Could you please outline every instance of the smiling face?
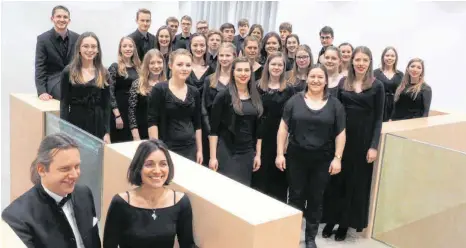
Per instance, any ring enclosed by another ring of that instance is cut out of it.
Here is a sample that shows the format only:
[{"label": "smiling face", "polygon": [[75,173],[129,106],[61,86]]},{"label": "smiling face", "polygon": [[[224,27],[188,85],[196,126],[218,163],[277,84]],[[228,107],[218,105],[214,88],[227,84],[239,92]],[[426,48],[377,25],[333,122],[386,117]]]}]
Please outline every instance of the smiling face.
[{"label": "smiling face", "polygon": [[239,34],[243,37],[247,34],[249,30],[249,26],[247,25],[240,25],[238,29],[239,29]]},{"label": "smiling face", "polygon": [[205,55],[206,51],[206,41],[204,37],[205,36],[195,36],[191,41],[191,50],[193,54],[193,56],[197,58],[201,58]]},{"label": "smiling face", "polygon": [[185,81],[188,77],[192,70],[192,60],[190,56],[182,54],[175,56],[172,66],[170,64],[170,68],[172,72],[172,77],[181,80]]},{"label": "smiling face", "polygon": [[407,70],[412,80],[413,79],[418,79],[422,76],[423,72],[423,67],[421,62],[420,62],[415,61],[410,64],[409,65]]},{"label": "smiling face", "polygon": [[250,41],[245,45],[244,49],[246,57],[251,60],[256,59],[258,55],[259,50],[259,46],[257,41]]},{"label": "smiling face", "polygon": [[66,30],[68,25],[70,21],[69,13],[66,11],[62,9],[56,9],[51,19],[54,24],[55,29],[60,32],[62,32]]},{"label": "smiling face", "polygon": [[235,55],[235,51],[231,48],[222,48],[219,50],[218,57],[218,61],[222,67],[230,67],[235,58],[234,53]]},{"label": "smiling face", "polygon": [[44,165],[38,164],[37,169],[40,176],[42,185],[51,191],[63,197],[70,193],[72,193],[80,175],[80,154],[78,148],[71,148],[69,149],[59,150],[52,159],[52,161],[49,166],[48,171]]},{"label": "smiling face", "polygon": [[169,167],[167,159],[163,151],[159,149],[151,153],[144,162],[141,172],[141,180],[143,185],[147,187],[147,186],[155,189],[163,187],[168,178],[169,172]]},{"label": "smiling face", "polygon": [[159,75],[162,73],[163,69],[163,62],[164,62],[162,58],[158,56],[153,56],[150,61],[149,64],[149,70],[151,74],[155,75]]},{"label": "smiling face", "polygon": [[269,63],[269,75],[272,77],[280,77],[284,71],[284,62],[282,57],[276,57],[272,59],[271,59]]},{"label": "smiling face", "polygon": [[355,54],[353,61],[353,66],[355,73],[361,75],[365,75],[369,67],[371,62],[370,57],[366,54],[362,52],[359,52]]},{"label": "smiling face", "polygon": [[285,29],[279,31],[280,35],[280,37],[283,45],[285,43],[286,39],[291,33],[287,30],[283,30]]},{"label": "smiling face", "polygon": [[163,29],[159,31],[158,41],[160,45],[160,47],[164,47],[164,48],[169,46],[171,41],[170,38],[170,34],[168,29]]},{"label": "smiling face", "polygon": [[151,24],[151,14],[145,13],[140,12],[138,15],[137,23],[138,25],[138,29],[142,32],[148,32],[149,29]]},{"label": "smiling face", "polygon": [[208,44],[210,51],[212,51],[213,52],[218,50],[221,42],[221,36],[217,34],[212,34],[208,39]]},{"label": "smiling face", "polygon": [[340,50],[342,55],[342,62],[348,63],[351,59],[352,53],[352,48],[348,45],[344,45],[339,47]]},{"label": "smiling face", "polygon": [[298,48],[298,42],[296,38],[292,36],[293,37],[289,37],[286,42],[286,45],[288,52],[293,53],[295,53],[297,48]]},{"label": "smiling face", "polygon": [[122,56],[129,59],[134,55],[135,47],[132,41],[132,40],[125,38],[127,39],[123,39],[120,46],[120,52]]},{"label": "smiling face", "polygon": [[98,44],[96,39],[90,36],[83,39],[80,48],[80,52],[82,59],[88,60],[92,60],[97,56],[98,50]]},{"label": "smiling face", "polygon": [[324,64],[326,68],[329,72],[334,72],[338,71],[341,61],[338,55],[338,52],[334,50],[328,48],[324,54]]},{"label": "smiling face", "polygon": [[327,79],[324,71],[320,68],[313,68],[313,69],[309,71],[308,77],[307,79],[308,91],[310,91],[315,94],[320,94],[324,92],[325,86],[327,83]]},{"label": "smiling face", "polygon": [[395,63],[397,59],[395,51],[391,49],[389,49],[384,55],[383,60],[385,65],[390,67],[394,66]]},{"label": "smiling face", "polygon": [[236,63],[234,71],[234,79],[236,84],[245,85],[247,85],[251,77],[251,71],[250,64],[247,62],[239,62],[237,63]]},{"label": "smiling face", "polygon": [[265,46],[265,50],[267,53],[269,55],[274,52],[280,51],[279,50],[279,42],[277,38],[273,36],[271,36],[266,42]]},{"label": "smiling face", "polygon": [[171,22],[168,22],[168,27],[170,28],[171,32],[171,36],[174,37],[175,37],[176,33],[178,32],[179,22],[175,21],[177,22],[173,21],[169,21]]},{"label": "smiling face", "polygon": [[303,50],[299,50],[296,54],[296,57],[295,57],[298,68],[306,68],[310,65],[311,61],[310,60],[310,56],[307,52]]},{"label": "smiling face", "polygon": [[258,28],[254,28],[254,29],[251,34],[253,36],[258,40],[260,41],[262,39],[262,35],[263,35],[260,29]]}]

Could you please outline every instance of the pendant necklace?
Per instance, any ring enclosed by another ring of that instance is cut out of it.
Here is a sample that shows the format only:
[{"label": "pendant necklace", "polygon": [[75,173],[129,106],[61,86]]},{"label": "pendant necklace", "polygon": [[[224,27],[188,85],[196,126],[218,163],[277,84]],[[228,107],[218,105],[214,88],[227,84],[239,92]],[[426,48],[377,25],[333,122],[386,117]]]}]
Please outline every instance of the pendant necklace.
[{"label": "pendant necklace", "polygon": [[156,220],[157,216],[155,213],[155,210],[157,209],[153,209],[153,211],[152,215],[151,215],[154,220]]}]

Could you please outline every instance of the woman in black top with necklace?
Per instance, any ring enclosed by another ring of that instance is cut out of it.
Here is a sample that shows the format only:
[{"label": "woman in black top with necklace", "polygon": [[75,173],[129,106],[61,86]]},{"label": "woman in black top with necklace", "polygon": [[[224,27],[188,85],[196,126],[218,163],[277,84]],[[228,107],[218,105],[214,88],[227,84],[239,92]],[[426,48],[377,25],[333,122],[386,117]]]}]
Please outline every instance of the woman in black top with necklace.
[{"label": "woman in black top with necklace", "polygon": [[258,82],[258,91],[261,96],[264,112],[262,116],[261,127],[262,138],[261,161],[261,168],[253,174],[252,183],[252,187],[263,193],[283,202],[286,202],[288,185],[285,173],[277,169],[275,162],[277,146],[277,134],[285,103],[294,95],[294,88],[286,84],[285,75],[286,63],[285,58],[281,52],[277,52],[270,54],[264,67],[264,72],[262,77]]},{"label": "woman in black top with necklace", "polygon": [[403,77],[403,73],[397,70],[398,55],[396,49],[393,47],[386,47],[381,56],[381,68],[376,69],[374,72],[374,76],[380,81],[384,84],[385,94],[384,112],[383,121],[388,121],[393,113],[394,97],[396,90],[400,84]]},{"label": "woman in black top with necklace", "polygon": [[192,68],[192,58],[190,53],[185,49],[178,49],[170,54],[169,66],[172,72],[172,78],[167,82],[160,82],[155,85],[151,93],[148,105],[148,115],[149,137],[163,140],[167,145],[170,150],[202,165],[203,158],[202,149],[201,114],[201,102],[199,93],[195,87],[186,84],[186,80],[191,72]]},{"label": "woman in black top with necklace", "polygon": [[117,194],[113,197],[108,210],[104,231],[103,248],[173,248],[176,235],[180,248],[194,248],[192,217],[192,209],[188,196],[180,192],[167,188],[174,176],[174,166],[166,145],[159,140],[148,140],[140,144],[128,169],[127,177],[130,184],[138,186],[132,190]]},{"label": "woman in black top with necklace", "polygon": [[129,92],[132,84],[138,77],[138,73],[140,65],[140,62],[135,43],[130,37],[124,37],[119,41],[118,62],[111,65],[108,70],[110,75],[111,82],[110,87],[110,94],[112,113],[110,135],[113,143],[124,142],[132,140],[132,136],[130,131],[128,113]]},{"label": "woman in black top with necklace", "polygon": [[107,143],[110,143],[110,129],[109,125],[110,119],[110,106],[109,77],[107,69],[103,67],[101,58],[102,54],[100,43],[96,35],[91,32],[85,32],[78,37],[75,48],[76,52],[71,63],[62,71],[61,78],[60,118],[103,140]]},{"label": "woman in black top with necklace", "polygon": [[160,81],[166,81],[165,71],[164,68],[166,67],[162,53],[156,49],[151,49],[145,54],[141,69],[139,78],[135,80],[132,84],[129,95],[129,107],[128,111],[129,125],[132,134],[133,140],[148,139],[148,131],[147,112],[148,98],[153,87]]},{"label": "woman in black top with necklace", "polygon": [[300,92],[304,90],[306,86],[306,82],[308,73],[310,69],[313,65],[313,56],[311,50],[307,47],[301,44],[296,51],[295,62],[292,70],[290,74],[288,79],[288,83],[294,88],[295,92]]},{"label": "woman in black top with necklace", "polygon": [[[307,85],[305,91],[296,94],[286,103],[278,134],[276,164],[281,171],[286,170],[289,178],[289,204],[303,211],[306,222],[305,236],[306,248],[316,248],[315,240],[322,211],[322,203],[324,190],[331,175],[339,174],[341,167],[341,158],[345,145],[345,112],[341,103],[335,98],[329,95],[327,85],[328,76],[325,67],[317,65],[311,68],[307,80]],[[286,161],[284,155],[285,145],[288,134],[289,142]]]},{"label": "woman in black top with necklace", "polygon": [[215,98],[212,108],[211,120],[211,131],[209,136],[210,156],[209,167],[239,182],[249,186],[251,182],[252,172],[259,170],[261,163],[261,150],[262,136],[258,130],[260,126],[260,120],[263,110],[261,100],[255,84],[251,79],[252,68],[247,58],[242,57],[236,59],[233,63],[231,73],[231,83],[228,84],[228,89],[220,92]]},{"label": "woman in black top with necklace", "polygon": [[217,59],[218,57],[216,72],[206,77],[203,88],[202,101],[202,109],[203,141],[202,139],[203,144],[204,164],[208,166],[208,159],[210,156],[210,152],[208,136],[210,132],[210,117],[212,106],[214,100],[216,95],[221,91],[225,90],[230,81],[231,71],[231,67],[233,62],[236,57],[236,49],[234,45],[230,42],[226,42],[221,44],[218,50]]},{"label": "woman in black top with necklace", "polygon": [[423,59],[415,58],[410,60],[407,66],[405,74],[400,85],[396,91],[395,98],[394,110],[391,118],[393,121],[398,120],[411,119],[413,118],[428,117],[432,98],[432,88],[424,82],[425,74],[425,69]]},{"label": "woman in black top with necklace", "polygon": [[192,66],[192,70],[186,82],[186,83],[195,87],[199,92],[202,95],[203,86],[205,78],[209,75],[213,73],[215,69],[211,67],[211,66],[207,64],[207,41],[205,36],[201,34],[196,33],[191,36],[190,43],[190,51],[192,55],[193,61]]},{"label": "woman in black top with necklace", "polygon": [[322,235],[326,238],[331,236],[335,224],[339,224],[335,237],[338,242],[345,239],[349,226],[360,231],[368,225],[369,200],[373,168],[373,163],[377,157],[380,134],[381,133],[385,91],[382,83],[373,77],[372,62],[372,54],[369,48],[361,46],[355,49],[351,58],[348,76],[342,80],[339,86],[338,97],[345,108],[346,116],[346,143],[342,163],[342,174],[331,180],[327,188],[323,209],[323,222],[327,224],[324,229]]}]

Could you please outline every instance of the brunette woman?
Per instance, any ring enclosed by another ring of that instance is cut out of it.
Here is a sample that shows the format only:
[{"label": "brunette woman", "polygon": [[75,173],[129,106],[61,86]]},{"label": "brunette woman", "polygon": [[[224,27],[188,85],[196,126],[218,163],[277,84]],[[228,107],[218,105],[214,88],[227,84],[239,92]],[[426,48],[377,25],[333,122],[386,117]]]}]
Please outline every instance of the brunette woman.
[{"label": "brunette woman", "polygon": [[332,180],[327,188],[325,197],[323,222],[327,223],[322,233],[323,237],[330,237],[335,224],[339,224],[335,237],[338,242],[345,239],[349,226],[360,231],[368,225],[368,213],[373,164],[377,156],[378,147],[382,124],[384,101],[384,90],[383,83],[373,77],[373,64],[372,54],[369,48],[362,46],[355,49],[350,62],[348,77],[344,78],[339,86],[338,97],[345,108],[346,116],[346,148],[343,153],[342,170],[339,180]]},{"label": "brunette woman", "polygon": [[[171,35],[171,29],[167,26],[161,26],[158,30],[155,36],[156,43],[155,45],[155,49],[159,50],[162,54],[164,59],[164,65],[168,64],[169,56],[169,55],[172,50],[172,42],[171,42],[173,38]],[[171,71],[170,73],[169,68],[170,67],[166,66],[164,67],[165,69],[164,74],[169,78]]]},{"label": "brunette woman", "polygon": [[339,48],[341,52],[342,57],[341,61],[341,68],[340,72],[343,76],[347,76],[348,74],[348,70],[350,62],[354,48],[353,47],[350,43],[349,43],[346,42],[339,45]]},{"label": "brunette woman", "polygon": [[311,50],[307,47],[301,44],[296,51],[295,62],[292,70],[290,74],[289,73],[288,83],[294,88],[295,92],[300,92],[304,90],[307,84],[307,76],[310,69],[313,65],[313,56]]},{"label": "brunette woman", "polygon": [[201,113],[201,105],[200,94],[194,86],[185,83],[192,69],[192,56],[190,52],[185,49],[178,49],[170,53],[169,65],[172,72],[172,77],[166,82],[160,82],[155,85],[151,92],[148,105],[148,115],[149,137],[163,140],[167,145],[170,150],[196,162],[202,164],[203,159],[202,148]]},{"label": "brunette woman", "polygon": [[423,59],[415,58],[410,60],[407,66],[406,71],[400,85],[396,91],[394,99],[395,101],[393,114],[391,120],[400,120],[424,117],[427,117],[429,113],[432,97],[432,89],[425,81],[425,69]]},{"label": "brunette woman", "polygon": [[139,77],[132,84],[129,95],[129,110],[128,108],[129,125],[133,140],[148,139],[148,128],[147,113],[148,97],[154,85],[161,81],[166,81],[164,57],[162,53],[156,49],[151,49],[145,54]]},{"label": "brunette woman", "polygon": [[261,161],[261,169],[253,174],[252,186],[263,193],[268,195],[276,199],[286,203],[288,185],[285,173],[277,169],[275,162],[277,147],[277,134],[285,103],[294,95],[294,88],[286,83],[285,76],[285,67],[286,63],[285,58],[281,52],[277,52],[270,55],[269,56],[265,65],[263,75],[258,82],[258,91],[261,96],[264,112],[262,116],[261,127],[262,138]]},{"label": "brunette woman", "polygon": [[235,59],[232,65],[231,76],[231,83],[228,84],[228,89],[218,93],[214,100],[210,122],[211,122],[211,130],[209,138],[210,152],[210,156],[209,167],[239,182],[249,186],[251,182],[252,173],[260,168],[261,162],[261,149],[262,137],[258,130],[260,126],[260,119],[263,112],[262,102],[256,88],[255,83],[251,80],[252,68],[247,58],[242,57]]},{"label": "brunette woman", "polygon": [[298,35],[294,34],[289,34],[291,35],[288,35],[285,41],[284,48],[284,54],[287,58],[286,71],[291,71],[295,62],[296,51],[300,43]]},{"label": "brunette woman", "polygon": [[110,104],[109,77],[107,69],[102,65],[102,52],[98,38],[93,32],[85,32],[78,37],[75,48],[76,52],[70,64],[62,71],[61,80],[60,118],[86,131],[100,139],[103,139],[106,143],[110,143],[110,129],[109,125],[110,119]]},{"label": "brunette woman", "polygon": [[119,41],[118,62],[111,65],[108,70],[110,75],[111,84],[110,85],[110,94],[112,113],[110,125],[110,136],[113,143],[130,141],[132,138],[129,125],[128,112],[128,107],[129,93],[132,83],[139,77],[138,74],[140,62],[135,43],[130,37],[124,37]]},{"label": "brunette woman", "polygon": [[336,47],[332,46],[328,46],[323,54],[324,58],[324,63],[323,63],[327,70],[328,76],[328,86],[329,94],[336,97],[337,95],[338,87],[340,80],[344,77],[340,74],[340,70],[341,62],[342,58],[340,50]]},{"label": "brunette woman", "polygon": [[214,73],[214,68],[213,68],[207,64],[207,40],[205,36],[201,34],[196,33],[191,36],[190,51],[192,55],[193,60],[192,65],[192,70],[187,80],[187,84],[194,86],[199,92],[202,95],[203,86],[205,78],[210,74]]},{"label": "brunette woman", "polygon": [[261,42],[264,35],[264,31],[263,27],[259,24],[253,24],[250,28],[247,36],[251,36],[255,37],[258,41],[259,43]]},{"label": "brunette woman", "polygon": [[221,44],[218,50],[218,61],[217,65],[216,72],[206,77],[203,88],[202,101],[202,110],[203,138],[203,153],[205,158],[204,163],[208,166],[208,160],[206,159],[210,157],[209,150],[210,152],[208,136],[210,132],[210,117],[212,105],[216,95],[221,91],[225,90],[230,81],[231,72],[231,68],[233,61],[236,57],[236,49],[234,45],[230,42],[226,42]]},{"label": "brunette woman", "polygon": [[[286,104],[278,133],[276,164],[281,171],[287,170],[289,182],[289,204],[303,211],[306,221],[305,236],[306,248],[316,248],[315,240],[322,212],[323,193],[331,175],[339,174],[341,167],[341,160],[346,141],[345,126],[345,112],[341,103],[335,98],[329,95],[327,85],[328,76],[325,67],[321,65],[316,65],[311,68],[308,75],[306,89],[292,97]],[[287,151],[287,158],[283,157],[287,136],[289,140]]]},{"label": "brunette woman", "polygon": [[259,48],[260,42],[253,36],[247,36],[244,41],[242,54],[248,59],[253,69],[253,76],[255,81],[260,79],[262,75],[263,68],[261,64],[259,62],[258,64],[259,58]]},{"label": "brunette woman", "polygon": [[260,57],[259,64],[264,65],[266,61],[268,56],[272,53],[279,51],[281,52],[282,50],[282,44],[280,36],[277,33],[273,32],[268,32],[262,40],[261,43]]},{"label": "brunette woman", "polygon": [[397,69],[398,55],[396,49],[393,47],[388,47],[383,50],[381,57],[381,68],[377,68],[374,72],[374,76],[380,81],[384,84],[385,93],[384,114],[383,120],[384,122],[389,120],[393,112],[394,98],[395,92],[400,84],[403,77],[403,73]]},{"label": "brunette woman", "polygon": [[174,165],[166,145],[159,140],[148,140],[140,144],[128,169],[127,178],[129,183],[137,187],[131,190],[117,194],[113,198],[109,207],[104,230],[103,248],[147,248],[151,247],[164,248],[173,248],[176,235],[180,248],[195,248],[192,220],[192,210],[189,198],[183,193],[167,188],[174,176]]}]

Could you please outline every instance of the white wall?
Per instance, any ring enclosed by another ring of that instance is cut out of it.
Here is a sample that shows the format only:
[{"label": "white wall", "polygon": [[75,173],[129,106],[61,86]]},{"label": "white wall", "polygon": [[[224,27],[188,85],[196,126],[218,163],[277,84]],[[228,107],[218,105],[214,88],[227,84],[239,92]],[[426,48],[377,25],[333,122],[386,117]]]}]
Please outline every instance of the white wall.
[{"label": "white wall", "polygon": [[[2,138],[1,175],[0,182],[3,186],[0,193],[1,197],[1,209],[6,208],[9,198],[9,93],[36,93],[34,78],[34,61],[36,36],[54,27],[50,20],[52,7],[61,3],[57,2],[2,2],[2,38],[1,42],[2,50],[1,86],[2,116]],[[146,8],[152,11],[152,19],[151,32],[155,33],[160,26],[165,24],[165,19],[169,16],[175,16],[180,17],[179,13],[178,1],[166,1],[162,2],[69,2],[63,3],[71,11],[71,22],[69,28],[78,33],[92,31],[96,33],[101,43],[104,63],[107,67],[116,60],[118,45],[120,38],[134,31],[137,27],[135,21],[137,9]],[[25,180],[29,178],[25,174]]]},{"label": "white wall", "polygon": [[432,86],[433,90],[432,109],[466,113],[465,105],[463,103],[466,91],[465,64],[466,53],[464,46],[466,39],[466,34],[464,26],[466,22],[466,2],[413,2],[409,1],[391,2],[385,1],[363,2],[319,2],[303,1],[299,3],[291,1],[280,1],[277,14],[276,31],[281,22],[287,21],[293,23],[293,32],[299,35],[301,43],[310,44],[315,58],[321,48],[319,37],[319,32],[322,27],[327,25],[333,27],[335,34],[334,46],[347,41],[355,46],[366,45],[372,50],[375,66],[379,66],[381,53],[386,46],[393,46],[397,48],[399,55],[399,70],[404,71],[409,60],[414,57],[420,57],[425,61],[426,73],[426,82]]}]

